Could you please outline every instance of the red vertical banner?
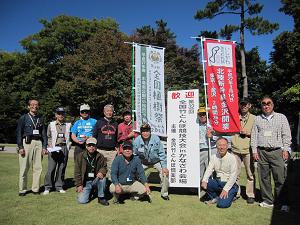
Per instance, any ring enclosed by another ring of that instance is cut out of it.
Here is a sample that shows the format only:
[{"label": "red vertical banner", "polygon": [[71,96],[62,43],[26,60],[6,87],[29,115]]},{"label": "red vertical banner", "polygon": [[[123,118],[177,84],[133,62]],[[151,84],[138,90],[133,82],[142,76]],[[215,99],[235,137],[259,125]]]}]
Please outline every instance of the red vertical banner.
[{"label": "red vertical banner", "polygon": [[237,83],[236,70],[235,47],[234,42],[206,39],[203,42],[204,49],[206,80],[207,84],[207,93],[210,123],[215,131],[223,133],[227,133],[240,132],[240,121],[238,111],[238,96]]}]

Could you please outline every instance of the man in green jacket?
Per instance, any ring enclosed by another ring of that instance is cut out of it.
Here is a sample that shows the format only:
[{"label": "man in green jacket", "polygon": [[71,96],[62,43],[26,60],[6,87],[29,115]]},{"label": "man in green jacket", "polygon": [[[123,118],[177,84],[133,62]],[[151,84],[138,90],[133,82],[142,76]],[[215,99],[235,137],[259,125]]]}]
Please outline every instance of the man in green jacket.
[{"label": "man in green jacket", "polygon": [[99,203],[105,206],[109,205],[108,201],[105,198],[104,193],[106,181],[107,166],[106,159],[102,154],[96,151],[97,149],[96,147],[97,141],[95,138],[91,137],[86,140],[86,150],[80,153],[76,159],[75,164],[75,175],[74,173],[76,189],[78,193],[78,197],[77,199],[79,203],[84,204],[89,202],[89,198],[93,188],[96,188],[98,192],[98,203]]}]

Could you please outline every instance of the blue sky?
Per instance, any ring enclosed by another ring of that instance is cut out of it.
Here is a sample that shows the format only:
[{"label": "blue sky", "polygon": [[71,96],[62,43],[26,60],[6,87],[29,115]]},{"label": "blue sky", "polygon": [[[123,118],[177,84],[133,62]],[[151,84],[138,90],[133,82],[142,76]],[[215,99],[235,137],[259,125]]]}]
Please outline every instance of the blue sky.
[{"label": "blue sky", "polygon": [[[0,41],[0,49],[10,52],[23,50],[18,41],[26,37],[39,31],[42,27],[39,21],[42,18],[50,20],[54,17],[62,14],[84,18],[88,19],[97,18],[97,19],[110,17],[115,19],[120,25],[120,30],[130,35],[137,28],[146,25],[155,26],[155,20],[162,19],[168,23],[168,27],[175,33],[178,46],[189,48],[197,42],[189,37],[197,35],[200,30],[211,30],[218,29],[226,24],[238,22],[238,17],[234,16],[221,16],[211,20],[206,20],[198,21],[193,18],[197,9],[203,8],[208,1],[204,0],[155,0],[149,1],[139,0],[112,0],[108,1],[104,0],[2,0],[0,7],[0,26],[1,30]],[[292,18],[278,11],[281,6],[280,0],[260,0],[264,5],[262,16],[266,19],[280,24],[280,30],[270,35],[256,36],[252,36],[247,33],[245,37],[246,45],[246,49],[249,50],[254,47],[258,46],[261,57],[267,60],[269,59],[269,54],[272,49],[272,40],[283,31],[291,31],[293,28],[293,22]],[[239,41],[239,37],[235,35],[232,40]]]}]

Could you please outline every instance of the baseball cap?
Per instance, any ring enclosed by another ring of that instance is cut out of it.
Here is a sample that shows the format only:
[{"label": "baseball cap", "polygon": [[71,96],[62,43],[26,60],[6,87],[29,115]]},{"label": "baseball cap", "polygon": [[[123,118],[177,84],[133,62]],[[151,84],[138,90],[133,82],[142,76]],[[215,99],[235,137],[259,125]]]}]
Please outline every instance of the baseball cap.
[{"label": "baseball cap", "polygon": [[127,141],[125,141],[122,145],[123,149],[131,149],[132,151],[133,147],[133,146],[131,142]]},{"label": "baseball cap", "polygon": [[140,132],[147,131],[151,131],[151,128],[149,124],[147,123],[143,123],[140,128]]},{"label": "baseball cap", "polygon": [[85,110],[89,111],[90,110],[90,106],[88,104],[84,104],[80,106],[80,111],[84,111]]},{"label": "baseball cap", "polygon": [[245,97],[246,98],[242,98],[239,102],[241,104],[246,104],[250,103],[250,100],[249,99]]},{"label": "baseball cap", "polygon": [[97,142],[96,138],[92,137],[88,138],[86,141],[86,145],[91,144],[95,144],[96,146]]},{"label": "baseball cap", "polygon": [[63,107],[60,107],[56,108],[55,112],[58,113],[58,112],[65,113],[65,109]]},{"label": "baseball cap", "polygon": [[196,112],[199,113],[206,113],[206,111],[205,107],[199,107],[198,111]]}]

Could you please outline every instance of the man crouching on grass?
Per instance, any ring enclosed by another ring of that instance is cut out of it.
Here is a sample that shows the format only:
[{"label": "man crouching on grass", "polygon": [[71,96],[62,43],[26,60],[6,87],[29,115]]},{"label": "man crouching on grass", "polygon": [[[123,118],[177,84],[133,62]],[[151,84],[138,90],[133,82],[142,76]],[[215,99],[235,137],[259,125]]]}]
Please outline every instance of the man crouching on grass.
[{"label": "man crouching on grass", "polygon": [[[238,190],[238,185],[236,184],[237,174],[237,163],[235,157],[231,153],[227,152],[228,148],[228,140],[222,137],[216,141],[217,149],[217,154],[213,155],[211,160],[204,175],[202,180],[201,187],[206,190],[208,195],[210,199],[209,201],[205,201],[206,204],[212,204],[217,203],[217,207],[222,208],[226,208],[230,207],[235,196]],[[209,178],[215,170],[216,175],[216,179]]]},{"label": "man crouching on grass", "polygon": [[131,142],[127,141],[124,142],[122,147],[123,151],[122,150],[122,155],[117,156],[114,160],[112,164],[112,171],[111,175],[112,179],[112,183],[110,186],[110,191],[114,196],[114,204],[124,203],[120,199],[120,195],[125,193],[129,193],[133,194],[132,199],[138,199],[142,200],[143,199],[151,202],[150,195],[150,190],[144,171],[142,164],[138,156],[133,156],[133,146]]},{"label": "man crouching on grass", "polygon": [[79,203],[84,204],[89,202],[92,192],[93,188],[96,188],[98,192],[98,203],[99,203],[105,206],[109,205],[108,201],[104,198],[104,193],[106,181],[107,165],[106,160],[102,154],[96,151],[97,149],[96,147],[97,141],[95,138],[91,137],[86,140],[86,150],[80,153],[77,157],[75,163],[75,176],[74,174],[75,180],[76,190],[78,193],[78,197],[77,199]]}]

